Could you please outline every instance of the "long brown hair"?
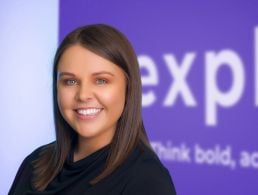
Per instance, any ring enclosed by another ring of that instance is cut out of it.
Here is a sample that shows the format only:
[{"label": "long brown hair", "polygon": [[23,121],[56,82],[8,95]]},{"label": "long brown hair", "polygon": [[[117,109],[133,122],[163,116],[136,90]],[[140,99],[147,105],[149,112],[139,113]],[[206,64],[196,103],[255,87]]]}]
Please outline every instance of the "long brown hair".
[{"label": "long brown hair", "polygon": [[103,24],[96,24],[81,27],[76,29],[67,35],[62,42],[57,50],[54,61],[53,74],[53,96],[54,116],[56,136],[56,142],[53,143],[44,148],[40,153],[38,159],[33,163],[34,171],[33,187],[38,190],[43,191],[54,178],[62,168],[73,143],[76,142],[77,136],[75,132],[63,118],[58,107],[57,100],[57,67],[60,59],[65,50],[73,45],[78,44],[117,65],[123,70],[127,78],[127,82],[125,106],[120,118],[117,123],[116,131],[111,143],[109,152],[105,168],[100,174],[91,181],[93,185],[110,174],[121,164],[140,142],[149,147],[149,142],[146,135],[142,119],[141,110],[141,80],[138,62],[134,51],[129,41],[121,32],[110,26]]}]

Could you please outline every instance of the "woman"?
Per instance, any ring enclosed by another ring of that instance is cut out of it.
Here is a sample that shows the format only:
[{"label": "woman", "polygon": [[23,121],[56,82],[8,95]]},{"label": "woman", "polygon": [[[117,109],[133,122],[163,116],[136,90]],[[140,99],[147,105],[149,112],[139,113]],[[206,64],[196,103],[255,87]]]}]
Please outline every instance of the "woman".
[{"label": "woman", "polygon": [[143,124],[141,114],[141,81],[138,62],[131,44],[121,32],[107,25],[98,24],[81,27],[68,34],[59,47],[55,55],[53,75],[53,96],[56,137],[56,141],[37,149],[24,160],[17,174],[9,193],[10,195],[33,194],[89,194],[100,195],[107,194],[121,194],[130,195],[144,194],[171,195],[176,193],[170,176],[150,147]]}]

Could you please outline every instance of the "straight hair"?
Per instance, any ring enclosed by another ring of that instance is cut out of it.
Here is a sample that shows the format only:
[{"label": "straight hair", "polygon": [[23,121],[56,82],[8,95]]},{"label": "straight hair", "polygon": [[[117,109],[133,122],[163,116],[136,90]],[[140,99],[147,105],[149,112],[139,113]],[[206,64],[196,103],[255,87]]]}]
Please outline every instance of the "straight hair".
[{"label": "straight hair", "polygon": [[115,134],[111,142],[105,167],[101,173],[91,180],[91,184],[93,185],[109,175],[120,165],[121,165],[135,148],[135,147],[141,143],[150,148],[150,145],[147,137],[142,119],[141,111],[142,103],[142,98],[141,80],[139,66],[136,55],[128,39],[118,30],[108,25],[102,24],[95,24],[77,28],[66,36],[58,48],[55,55],[53,70],[53,98],[54,120],[55,125],[56,141],[48,145],[41,150],[38,157],[33,163],[33,186],[36,190],[43,191],[48,185],[57,175],[61,171],[71,149],[76,143],[78,135],[65,120],[62,116],[57,103],[57,76],[58,64],[61,57],[65,50],[74,45],[79,45],[104,58],[119,66],[124,72],[127,78],[126,87],[126,98],[123,112],[117,122]]}]

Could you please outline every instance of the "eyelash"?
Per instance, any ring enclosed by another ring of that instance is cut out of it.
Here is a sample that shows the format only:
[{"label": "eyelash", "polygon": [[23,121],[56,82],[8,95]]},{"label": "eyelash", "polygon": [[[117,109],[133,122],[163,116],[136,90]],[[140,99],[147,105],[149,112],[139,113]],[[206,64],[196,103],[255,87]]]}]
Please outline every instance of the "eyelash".
[{"label": "eyelash", "polygon": [[[64,84],[68,86],[72,86],[78,84],[78,81],[74,79],[65,79],[63,82]],[[96,81],[95,81],[97,85],[101,85],[109,83],[106,81],[108,80],[102,79],[96,79]],[[72,82],[74,83],[71,83]]]},{"label": "eyelash", "polygon": [[[106,84],[107,82],[107,80],[103,79],[96,79],[96,84],[103,85],[101,84]],[[101,81],[101,83],[98,82]]]},{"label": "eyelash", "polygon": [[[74,79],[66,79],[65,81],[64,79],[64,84],[70,86],[77,84],[77,81]],[[70,83],[71,81],[75,83],[72,84]]]}]

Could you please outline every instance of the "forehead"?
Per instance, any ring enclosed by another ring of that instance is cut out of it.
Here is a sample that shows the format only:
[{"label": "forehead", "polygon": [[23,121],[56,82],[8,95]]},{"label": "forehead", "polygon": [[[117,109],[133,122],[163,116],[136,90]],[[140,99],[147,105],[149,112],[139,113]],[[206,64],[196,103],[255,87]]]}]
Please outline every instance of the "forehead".
[{"label": "forehead", "polygon": [[63,71],[67,71],[79,74],[85,73],[89,73],[99,71],[109,71],[115,73],[122,73],[123,71],[119,66],[108,60],[98,55],[83,47],[79,45],[73,45],[65,50],[63,54],[62,54],[57,67],[58,72]]}]

